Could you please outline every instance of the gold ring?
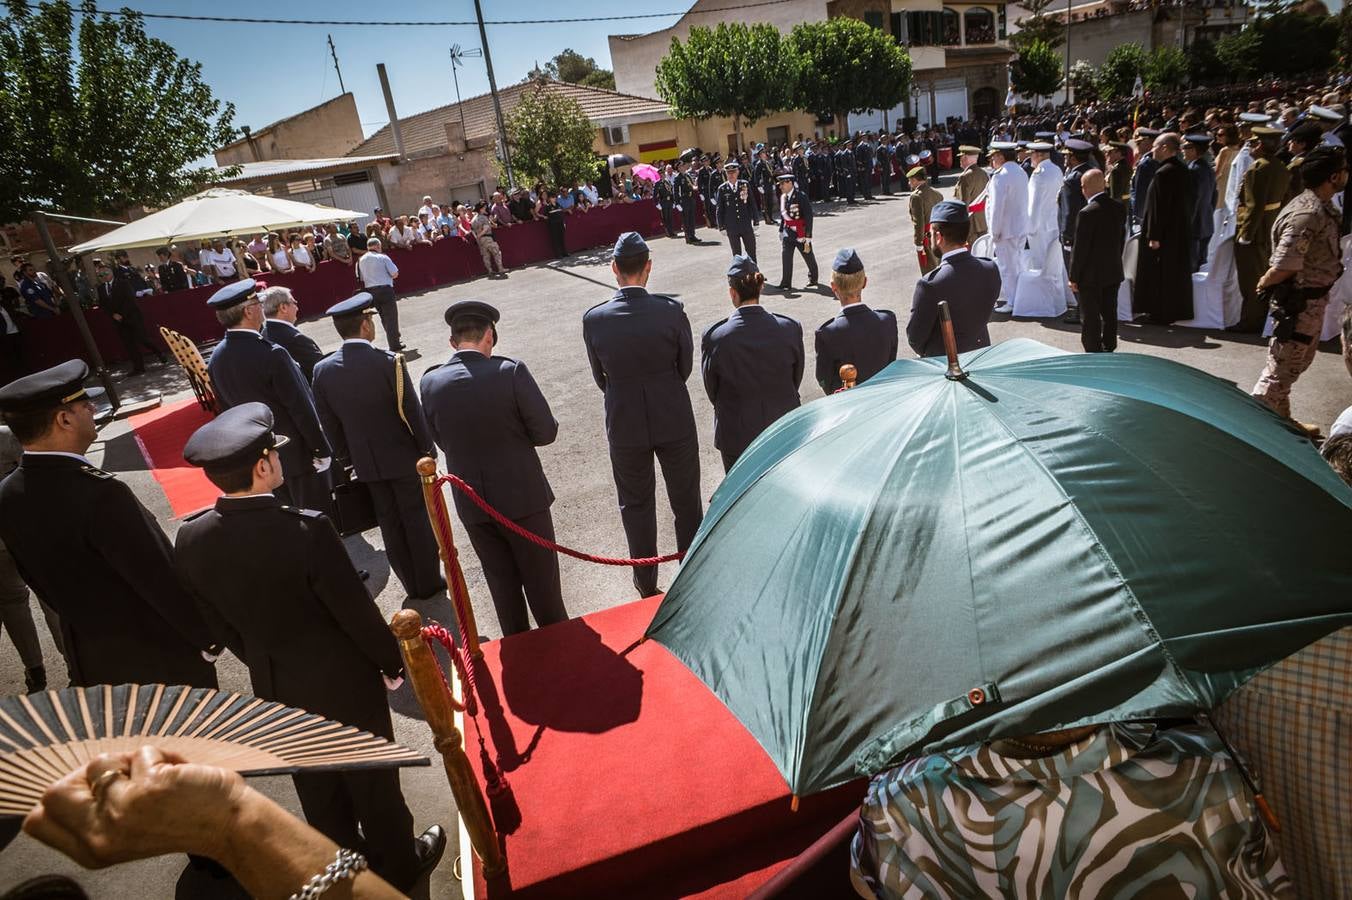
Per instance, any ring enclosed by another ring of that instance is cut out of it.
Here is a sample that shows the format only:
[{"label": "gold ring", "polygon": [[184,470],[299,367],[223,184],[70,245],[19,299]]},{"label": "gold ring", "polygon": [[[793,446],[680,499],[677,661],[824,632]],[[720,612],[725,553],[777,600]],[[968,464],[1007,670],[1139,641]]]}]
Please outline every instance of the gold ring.
[{"label": "gold ring", "polygon": [[90,789],[96,803],[101,803],[105,794],[107,786],[114,780],[127,774],[119,769],[112,769],[101,773],[91,784]]}]

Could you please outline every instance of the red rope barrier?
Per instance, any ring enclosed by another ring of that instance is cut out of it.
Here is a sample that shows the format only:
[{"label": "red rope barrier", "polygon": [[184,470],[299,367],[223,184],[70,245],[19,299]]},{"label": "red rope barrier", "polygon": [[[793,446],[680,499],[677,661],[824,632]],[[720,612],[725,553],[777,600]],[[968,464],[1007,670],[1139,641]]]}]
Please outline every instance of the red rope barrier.
[{"label": "red rope barrier", "polygon": [[422,637],[430,646],[434,641],[441,644],[447,651],[456,670],[461,683],[465,685],[463,705],[456,701],[454,693],[446,679],[444,671],[438,667],[453,701],[473,718],[477,713],[477,698],[473,667],[461,646],[457,646],[451,633],[443,626],[433,621],[422,628]]},{"label": "red rope barrier", "polygon": [[589,554],[569,548],[535,534],[514,522],[494,508],[467,483],[456,475],[450,473],[438,476],[438,485],[448,483],[463,493],[477,506],[499,524],[521,537],[543,548],[585,561],[606,565],[642,567],[655,566],[661,563],[681,560],[685,554],[681,552],[656,557],[638,558],[615,558]]}]

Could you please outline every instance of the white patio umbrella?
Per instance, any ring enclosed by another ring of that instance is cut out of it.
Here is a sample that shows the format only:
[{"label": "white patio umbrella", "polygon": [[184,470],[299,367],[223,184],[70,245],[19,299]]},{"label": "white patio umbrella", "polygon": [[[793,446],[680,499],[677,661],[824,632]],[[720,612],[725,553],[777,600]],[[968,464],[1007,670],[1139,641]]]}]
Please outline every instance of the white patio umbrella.
[{"label": "white patio umbrella", "polygon": [[77,254],[98,251],[160,246],[176,241],[208,239],[219,237],[254,234],[304,225],[356,219],[365,213],[253,194],[233,189],[213,188],[125,225],[99,237],[70,248],[70,252]]}]

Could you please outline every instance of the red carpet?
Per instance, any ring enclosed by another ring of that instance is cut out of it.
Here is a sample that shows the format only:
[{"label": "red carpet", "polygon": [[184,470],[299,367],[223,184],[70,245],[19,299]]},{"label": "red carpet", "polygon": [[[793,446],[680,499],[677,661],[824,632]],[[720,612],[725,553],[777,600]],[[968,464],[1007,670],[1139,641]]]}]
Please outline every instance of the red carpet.
[{"label": "red carpet", "polygon": [[[799,813],[792,813],[786,786],[765,752],[710,691],[658,643],[637,643],[659,600],[652,598],[485,645],[479,685],[485,701],[477,723],[466,720],[466,743],[475,759],[480,724],[490,748],[498,753],[511,788],[510,797],[491,804],[508,859],[507,883],[486,885],[476,861],[474,897],[745,897],[856,807],[862,793],[862,781],[802,801]],[[849,895],[848,873],[841,871],[841,896]]]},{"label": "red carpet", "polygon": [[201,409],[196,400],[192,398],[130,417],[130,421],[139,447],[147,465],[168,498],[175,517],[181,518],[213,504],[220,491],[209,482],[201,470],[189,465],[182,457],[183,447],[193,432],[212,418],[211,414]]}]

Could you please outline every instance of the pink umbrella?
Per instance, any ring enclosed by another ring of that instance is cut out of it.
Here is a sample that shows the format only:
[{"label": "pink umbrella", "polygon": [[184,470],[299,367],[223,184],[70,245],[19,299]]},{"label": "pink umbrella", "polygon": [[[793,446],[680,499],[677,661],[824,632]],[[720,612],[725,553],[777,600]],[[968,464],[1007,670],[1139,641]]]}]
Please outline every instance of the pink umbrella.
[{"label": "pink umbrella", "polygon": [[660,180],[661,176],[657,168],[649,164],[639,164],[634,166],[632,170],[635,177],[650,181],[655,183]]}]

